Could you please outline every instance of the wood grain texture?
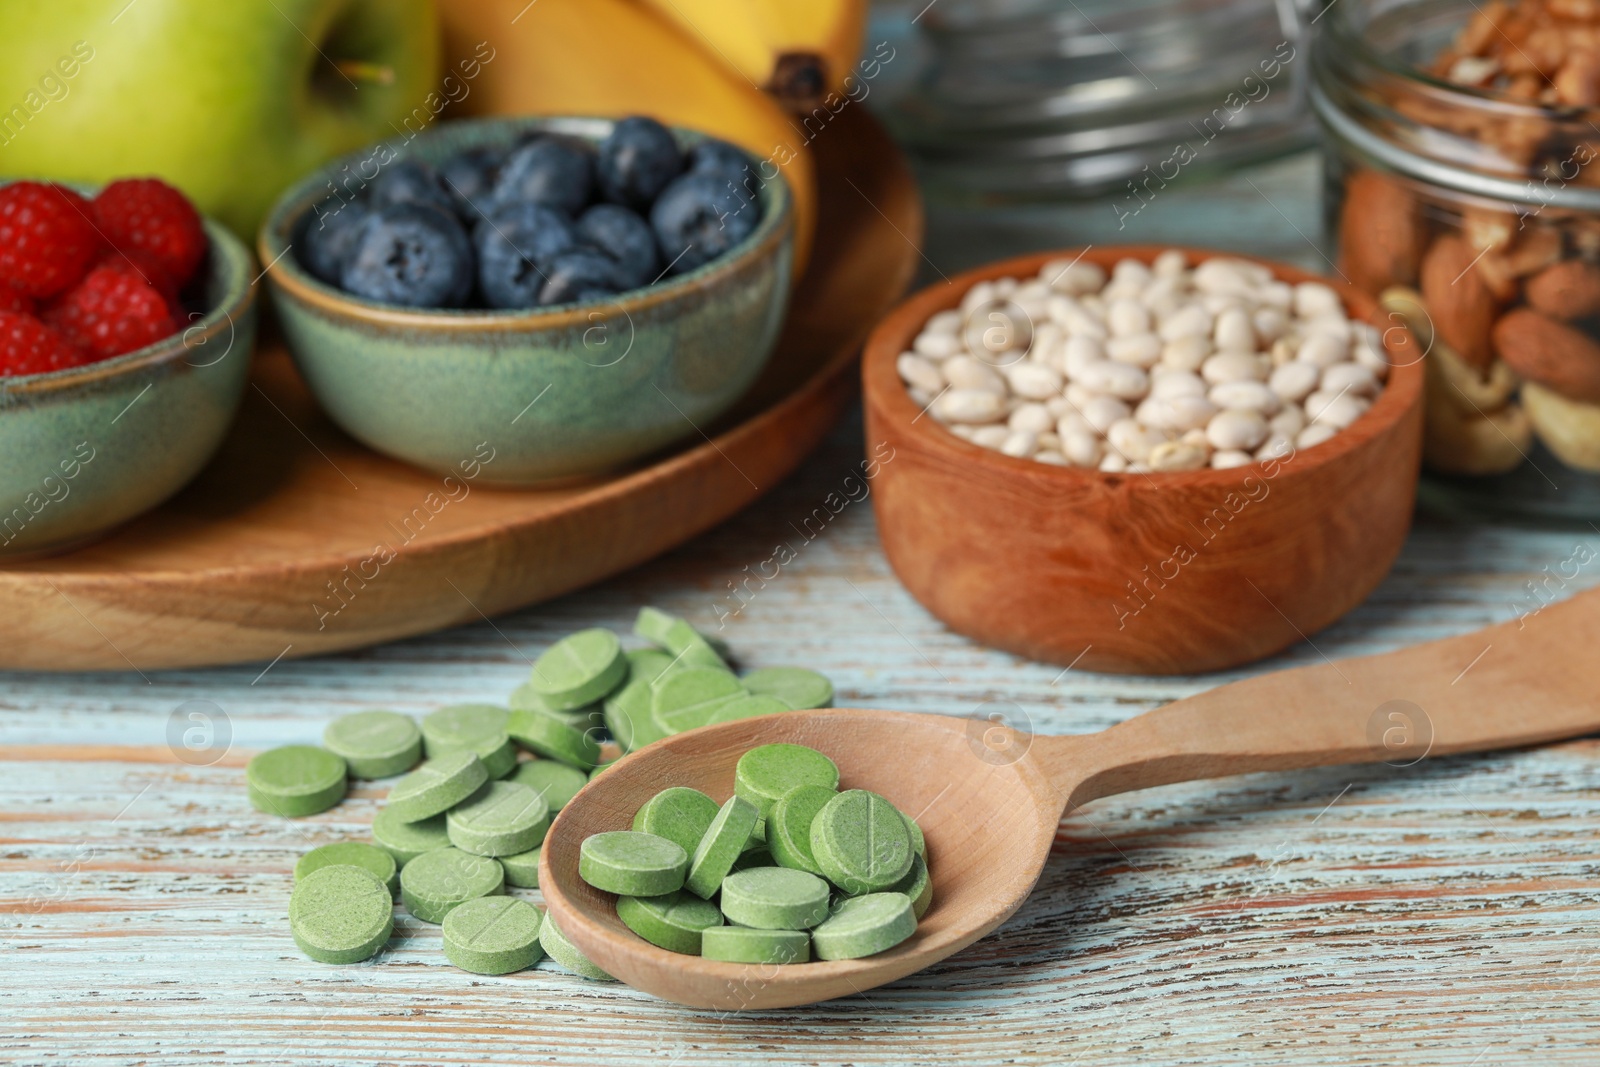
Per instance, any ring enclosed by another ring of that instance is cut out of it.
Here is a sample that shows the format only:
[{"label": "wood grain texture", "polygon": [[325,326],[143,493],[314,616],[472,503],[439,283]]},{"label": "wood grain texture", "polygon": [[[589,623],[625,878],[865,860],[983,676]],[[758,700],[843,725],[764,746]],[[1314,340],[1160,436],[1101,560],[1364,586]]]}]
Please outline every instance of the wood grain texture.
[{"label": "wood grain texture", "polygon": [[[400,937],[371,965],[335,969],[308,963],[294,950],[285,919],[293,860],[311,844],[363,835],[378,804],[368,787],[334,811],[297,824],[268,820],[247,808],[240,769],[244,749],[316,740],[331,715],[380,703],[418,714],[449,702],[504,699],[546,644],[584,625],[626,626],[646,602],[720,628],[748,667],[803,663],[828,672],[844,705],[989,717],[1060,735],[1104,729],[1160,704],[1272,668],[1382,651],[1509,620],[1600,580],[1600,534],[1586,526],[1528,526],[1423,510],[1389,576],[1355,612],[1263,665],[1213,676],[1113,676],[1066,670],[982,648],[946,629],[900,587],[879,550],[870,494],[861,492],[862,426],[852,419],[792,478],[747,510],[666,556],[576,594],[429,636],[322,658],[207,669],[65,675],[0,672],[0,1047],[5,1063],[336,1064],[830,1065],[1005,1064],[1135,1067],[1238,1063],[1584,1067],[1599,1059],[1600,743],[1590,739],[1517,752],[1271,774],[1169,786],[1092,803],[1064,820],[1037,889],[1001,929],[931,969],[867,993],[809,1008],[731,1017],[688,1011],[618,986],[597,986],[545,967],[503,979],[468,976],[445,963],[437,929],[400,916]],[[1174,186],[1134,221],[1143,237],[1302,252],[1315,265],[1316,161],[1304,157],[1283,168],[1250,172],[1218,189]],[[212,767],[191,768],[173,761],[165,739],[171,714],[187,701],[210,701],[228,716],[233,752]],[[1064,212],[1037,208],[1017,228],[945,230],[929,258],[949,272],[980,236],[1021,247],[1067,243],[1042,228]],[[1071,214],[1076,226],[1100,217],[1117,234],[1113,212],[1096,203]]]},{"label": "wood grain texture", "polygon": [[178,497],[103,541],[70,554],[0,569],[0,666],[31,669],[150,669],[305,656],[389,640],[496,614],[589,584],[660,553],[727,517],[783,478],[813,449],[850,401],[856,353],[868,329],[904,290],[916,266],[921,203],[900,155],[863,108],[847,108],[815,142],[825,214],[812,269],[802,282],[770,368],[732,414],[696,433],[694,446],[613,480],[544,490],[501,490],[442,479],[374,454],[340,432],[315,406],[280,346],[265,346],[238,422],[215,461]]},{"label": "wood grain texture", "polygon": [[[895,362],[933,312],[956,306],[972,284],[1001,276],[1029,278],[1050,260],[1077,253],[1036,253],[975,270],[923,290],[896,308],[870,338],[862,361],[868,437],[886,441],[896,461],[882,466],[877,507],[885,551],[901,580],[939,619],[983,643],[1052,662],[1121,673],[1180,673],[1224,668],[1259,659],[1317,632],[1362,601],[1388,570],[1409,528],[1421,449],[1421,364],[1399,360],[1372,410],[1327,443],[1242,468],[1138,475],[1045,465],[980,447],[951,434],[908,395]],[[1152,261],[1160,247],[1096,246],[1082,257],[1108,268],[1123,257]],[[1336,281],[1351,317],[1378,322],[1372,298]],[[1313,277],[1295,268],[1269,263],[1281,279],[1297,283]]]}]

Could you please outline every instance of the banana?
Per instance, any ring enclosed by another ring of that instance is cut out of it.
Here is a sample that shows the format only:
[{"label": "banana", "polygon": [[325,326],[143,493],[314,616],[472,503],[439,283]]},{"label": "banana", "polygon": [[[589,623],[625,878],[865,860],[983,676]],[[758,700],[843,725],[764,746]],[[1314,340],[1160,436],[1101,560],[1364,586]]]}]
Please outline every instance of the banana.
[{"label": "banana", "polygon": [[464,72],[476,71],[456,98],[463,113],[479,115],[512,114],[587,115],[606,117],[646,114],[666,123],[695,129],[737,144],[760,159],[764,176],[781,170],[794,197],[794,278],[800,278],[809,254],[817,219],[817,192],[813,161],[804,134],[772,99],[712,60],[652,11],[626,0],[451,0],[439,5],[447,63]]},{"label": "banana", "polygon": [[840,92],[860,53],[867,17],[867,0],[638,0],[676,24],[707,51],[790,108],[802,111],[815,107],[830,92]]}]

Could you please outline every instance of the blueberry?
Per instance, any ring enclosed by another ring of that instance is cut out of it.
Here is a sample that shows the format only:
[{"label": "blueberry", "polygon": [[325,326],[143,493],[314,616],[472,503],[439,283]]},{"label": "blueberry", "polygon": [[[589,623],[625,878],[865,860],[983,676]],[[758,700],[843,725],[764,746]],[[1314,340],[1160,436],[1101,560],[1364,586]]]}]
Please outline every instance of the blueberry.
[{"label": "blueberry", "polygon": [[464,150],[446,160],[439,168],[439,182],[452,198],[456,212],[470,227],[491,210],[494,180],[501,161],[501,154],[496,148],[476,147]]},{"label": "blueberry", "polygon": [[494,308],[522,308],[536,306],[551,262],[559,255],[572,249],[577,244],[572,223],[560,212],[534,204],[504,204],[480,221],[474,232],[474,243],[478,256],[478,284],[486,302]]},{"label": "blueberry", "polygon": [[598,149],[597,176],[605,200],[639,210],[646,210],[666,185],[684,169],[683,155],[670,131],[660,123],[647,117],[635,116],[618,121]]},{"label": "blueberry", "polygon": [[723,175],[703,172],[682,175],[669,184],[654,204],[650,217],[663,257],[670,263],[674,274],[690,271],[723,255],[752,233],[760,218],[760,208],[756,201],[728,182]]},{"label": "blueberry", "polygon": [[589,202],[593,183],[593,156],[588,146],[555,137],[545,137],[519,147],[510,154],[501,168],[494,187],[493,198],[499,204],[522,202],[540,204],[575,215]]},{"label": "blueberry", "polygon": [[437,176],[429,166],[417,160],[399,159],[385,166],[371,185],[370,196],[372,205],[376,208],[403,203],[426,203],[452,213],[455,209],[452,198],[439,183]]},{"label": "blueberry", "polygon": [[338,286],[343,269],[353,254],[370,210],[362,201],[347,201],[332,197],[315,206],[305,218],[296,253],[304,267],[318,279]]},{"label": "blueberry", "polygon": [[341,283],[344,289],[358,296],[385,303],[416,307],[453,307],[462,305],[473,290],[473,262],[470,242],[455,216],[422,203],[396,203],[374,210],[363,227],[355,253],[342,270]]},{"label": "blueberry", "polygon": [[638,288],[652,282],[659,272],[659,260],[654,235],[649,223],[634,211],[616,204],[599,204],[588,209],[579,219],[575,228],[577,239],[603,252],[615,262],[624,289]]},{"label": "blueberry", "polygon": [[613,295],[624,288],[615,263],[603,253],[594,249],[580,247],[554,258],[547,272],[548,278],[540,293],[540,305],[549,305],[566,303]]}]

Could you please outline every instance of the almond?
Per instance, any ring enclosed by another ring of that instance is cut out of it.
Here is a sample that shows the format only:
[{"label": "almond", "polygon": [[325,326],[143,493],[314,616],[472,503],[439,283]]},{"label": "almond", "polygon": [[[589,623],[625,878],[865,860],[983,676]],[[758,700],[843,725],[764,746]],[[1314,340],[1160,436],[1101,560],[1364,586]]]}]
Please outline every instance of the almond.
[{"label": "almond", "polygon": [[1600,403],[1600,344],[1583,332],[1530,308],[1519,308],[1506,313],[1493,325],[1493,347],[1503,361],[1524,378],[1541,383],[1570,399],[1591,403]]},{"label": "almond", "polygon": [[1478,254],[1459,236],[1448,234],[1435,239],[1421,265],[1421,292],[1437,333],[1468,363],[1482,370],[1489,365],[1492,355],[1490,332],[1497,310],[1497,303],[1487,283],[1474,267]]},{"label": "almond", "polygon": [[1563,321],[1571,321],[1600,313],[1600,266],[1575,260],[1559,263],[1540,272],[1526,283],[1525,294],[1529,305],[1548,316]]},{"label": "almond", "polygon": [[1347,181],[1340,225],[1340,256],[1342,273],[1357,287],[1374,295],[1389,285],[1415,283],[1424,237],[1415,199],[1398,181],[1376,171],[1364,170],[1352,174]]}]

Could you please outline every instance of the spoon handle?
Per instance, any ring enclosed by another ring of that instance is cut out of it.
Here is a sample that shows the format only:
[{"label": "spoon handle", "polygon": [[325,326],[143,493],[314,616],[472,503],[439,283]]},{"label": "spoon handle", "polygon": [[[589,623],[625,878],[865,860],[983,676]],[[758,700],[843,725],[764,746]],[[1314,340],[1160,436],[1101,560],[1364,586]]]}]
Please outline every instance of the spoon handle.
[{"label": "spoon handle", "polygon": [[1237,774],[1343,763],[1386,762],[1403,766],[1428,756],[1528,745],[1600,731],[1600,591],[1579,594],[1495,627],[1388,653],[1293,669],[1241,680],[1142,714],[1097,735],[1033,740],[1069,810],[1094,798],[1163,784]]}]

